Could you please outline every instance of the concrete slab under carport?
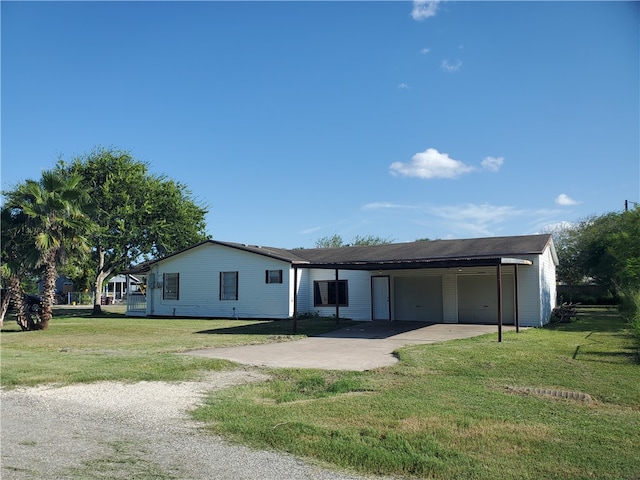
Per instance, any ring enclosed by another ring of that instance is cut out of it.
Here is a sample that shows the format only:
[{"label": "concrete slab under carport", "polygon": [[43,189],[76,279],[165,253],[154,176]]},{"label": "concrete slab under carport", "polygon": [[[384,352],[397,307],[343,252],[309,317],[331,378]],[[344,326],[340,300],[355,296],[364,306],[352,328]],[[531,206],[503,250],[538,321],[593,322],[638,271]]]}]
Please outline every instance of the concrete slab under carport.
[{"label": "concrete slab under carport", "polygon": [[[318,336],[286,342],[195,350],[183,353],[186,355],[211,358],[224,359],[247,365],[268,367],[363,371],[393,365],[399,361],[393,353],[397,349],[407,345],[434,343],[456,339],[468,338],[491,333],[497,334],[498,327],[494,325],[470,324],[435,324],[416,322],[363,322]],[[514,330],[513,326],[503,326],[504,331]]]}]

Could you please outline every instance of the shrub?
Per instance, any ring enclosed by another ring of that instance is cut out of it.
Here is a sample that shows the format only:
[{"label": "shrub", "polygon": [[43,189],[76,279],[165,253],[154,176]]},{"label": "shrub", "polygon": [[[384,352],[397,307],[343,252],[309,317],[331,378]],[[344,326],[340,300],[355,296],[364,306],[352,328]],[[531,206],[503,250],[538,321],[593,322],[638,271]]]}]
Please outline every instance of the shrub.
[{"label": "shrub", "polygon": [[640,337],[640,290],[636,291],[627,292],[621,296],[621,301],[619,307],[619,311],[623,318],[630,323],[637,336]]}]

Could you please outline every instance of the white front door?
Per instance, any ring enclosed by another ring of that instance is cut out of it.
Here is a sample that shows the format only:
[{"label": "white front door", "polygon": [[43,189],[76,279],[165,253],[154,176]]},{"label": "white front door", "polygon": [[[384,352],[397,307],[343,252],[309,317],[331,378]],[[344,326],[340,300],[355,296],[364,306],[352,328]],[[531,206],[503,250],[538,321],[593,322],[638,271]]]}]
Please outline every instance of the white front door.
[{"label": "white front door", "polygon": [[390,283],[389,276],[372,276],[372,314],[373,320],[377,320],[390,321]]}]

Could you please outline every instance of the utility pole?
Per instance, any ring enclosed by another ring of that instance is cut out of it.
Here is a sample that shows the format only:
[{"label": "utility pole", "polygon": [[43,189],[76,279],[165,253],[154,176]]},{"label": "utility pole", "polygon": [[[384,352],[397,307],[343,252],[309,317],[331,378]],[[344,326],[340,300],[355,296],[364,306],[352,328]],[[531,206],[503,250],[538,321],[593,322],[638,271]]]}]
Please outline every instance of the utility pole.
[{"label": "utility pole", "polygon": [[638,202],[628,201],[630,200],[625,200],[625,212],[628,212],[629,208],[629,203],[633,204],[636,208],[639,204]]}]

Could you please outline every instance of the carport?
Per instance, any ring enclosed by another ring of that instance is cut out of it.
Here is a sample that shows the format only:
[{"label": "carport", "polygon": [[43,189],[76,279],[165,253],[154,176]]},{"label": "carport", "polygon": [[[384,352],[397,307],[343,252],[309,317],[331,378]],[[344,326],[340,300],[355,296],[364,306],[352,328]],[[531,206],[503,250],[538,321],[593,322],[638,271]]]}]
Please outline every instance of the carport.
[{"label": "carport", "polygon": [[[496,278],[495,286],[496,316],[496,321],[498,332],[498,341],[502,342],[504,296],[503,271],[507,268],[513,272],[513,285],[509,285],[509,290],[513,292],[513,313],[515,329],[519,333],[519,312],[518,267],[529,266],[533,264],[530,260],[520,258],[496,256],[489,257],[461,257],[426,259],[350,261],[298,262],[293,262],[294,278],[294,285],[298,285],[298,269],[318,269],[333,270],[335,281],[337,286],[340,279],[339,270],[362,270],[371,272],[372,319],[376,319],[376,310],[384,312],[385,303],[376,302],[385,287],[385,278],[387,279],[386,288],[389,288],[388,275],[384,275],[385,272],[410,270],[421,271],[443,269],[463,271],[471,267],[480,267],[488,269],[494,269]],[[420,295],[419,291],[434,291],[435,282],[430,287],[427,279],[423,286],[417,285],[415,281],[405,280],[400,287],[407,291],[413,288],[416,292],[410,295]],[[293,327],[295,332],[297,327],[298,307],[298,289],[294,287],[294,302]],[[340,313],[339,301],[335,303],[335,311],[336,323],[339,323]],[[386,306],[389,310],[388,320],[391,319],[391,303],[388,298],[391,294],[388,290]]]}]

